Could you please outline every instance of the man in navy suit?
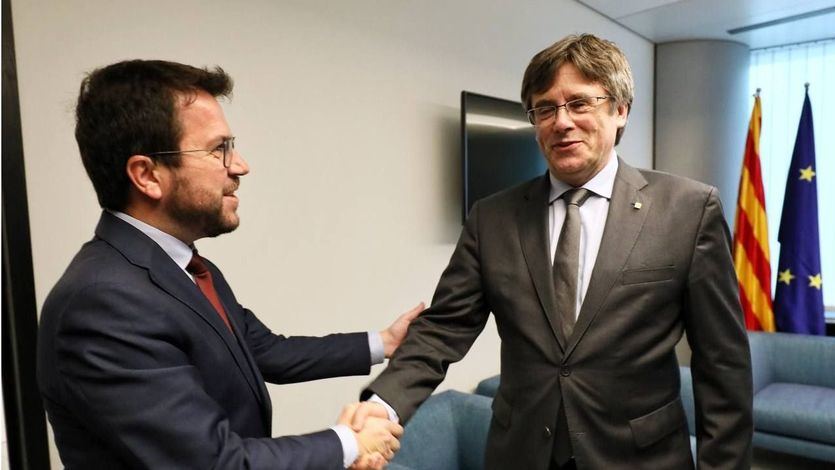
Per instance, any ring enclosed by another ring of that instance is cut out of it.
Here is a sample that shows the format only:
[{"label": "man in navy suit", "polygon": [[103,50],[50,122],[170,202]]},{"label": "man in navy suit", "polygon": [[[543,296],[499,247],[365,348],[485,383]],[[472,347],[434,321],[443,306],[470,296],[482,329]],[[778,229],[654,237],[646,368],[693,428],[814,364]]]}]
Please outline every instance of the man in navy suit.
[{"label": "man in navy suit", "polygon": [[392,353],[423,306],[416,307],[380,333],[335,334],[324,337],[286,337],[272,333],[252,312],[240,305],[217,267],[197,254],[194,241],[233,231],[239,225],[237,189],[240,177],[249,173],[247,163],[234,147],[234,138],[216,98],[230,95],[232,80],[220,69],[200,69],[177,63],[134,60],[96,70],[83,80],[77,106],[76,137],[84,164],[104,210],[92,240],[83,246],[44,302],[38,348],[38,381],[65,468],[338,469],[350,466],[380,468],[399,447],[400,426],[380,418],[356,433],[347,425],[357,405],[346,406],[334,428],[305,435],[271,438],[271,402],[264,382],[291,383],[329,377],[368,374],[371,366]]}]

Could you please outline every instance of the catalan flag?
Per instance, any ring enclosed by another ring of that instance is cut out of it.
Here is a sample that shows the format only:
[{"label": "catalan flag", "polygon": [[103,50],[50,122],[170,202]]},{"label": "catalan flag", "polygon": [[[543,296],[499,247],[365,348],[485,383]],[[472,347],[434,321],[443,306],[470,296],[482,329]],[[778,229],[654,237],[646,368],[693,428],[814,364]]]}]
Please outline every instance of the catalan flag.
[{"label": "catalan flag", "polygon": [[825,325],[820,255],[814,138],[812,112],[807,86],[806,92],[791,163],[788,174],[782,216],[778,236],[780,251],[774,306],[776,323],[779,331],[821,335],[825,335]]},{"label": "catalan flag", "polygon": [[759,153],[759,146],[761,123],[761,104],[758,89],[750,120],[740,180],[734,234],[734,262],[739,284],[739,293],[747,329],[752,330],[774,332],[775,326],[770,285],[771,273],[764,191],[762,181]]}]

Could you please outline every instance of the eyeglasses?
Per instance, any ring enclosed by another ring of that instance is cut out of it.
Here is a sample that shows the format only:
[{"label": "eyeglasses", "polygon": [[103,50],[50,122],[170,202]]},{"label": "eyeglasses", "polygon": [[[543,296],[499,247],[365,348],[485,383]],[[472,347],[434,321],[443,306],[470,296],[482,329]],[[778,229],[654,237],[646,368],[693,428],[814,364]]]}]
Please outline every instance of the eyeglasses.
[{"label": "eyeglasses", "polygon": [[228,138],[224,138],[222,142],[218,146],[213,149],[204,149],[182,150],[164,151],[148,153],[147,156],[172,155],[199,152],[204,152],[220,160],[225,168],[229,168],[231,165],[233,151],[235,148],[235,137]]},{"label": "eyeglasses", "polygon": [[536,126],[541,125],[549,121],[556,116],[559,109],[564,107],[569,116],[574,117],[586,114],[592,111],[603,101],[613,97],[608,96],[595,96],[591,97],[585,97],[571,100],[561,105],[553,105],[536,107],[528,110],[527,115],[530,123]]}]

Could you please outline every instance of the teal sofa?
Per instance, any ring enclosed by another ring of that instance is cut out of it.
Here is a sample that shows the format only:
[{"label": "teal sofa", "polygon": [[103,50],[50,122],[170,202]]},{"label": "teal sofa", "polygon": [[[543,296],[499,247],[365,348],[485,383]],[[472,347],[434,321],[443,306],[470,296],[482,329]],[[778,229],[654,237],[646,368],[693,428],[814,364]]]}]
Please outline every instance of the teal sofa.
[{"label": "teal sofa", "polygon": [[405,427],[401,443],[401,449],[386,469],[391,470],[482,470],[484,466],[484,458],[487,435],[492,414],[491,407],[492,398],[450,390],[432,396],[420,406]]},{"label": "teal sofa", "polygon": [[[754,398],[753,403],[754,425],[753,445],[756,447],[835,463],[835,338],[779,333],[763,333],[749,332],[749,339],[751,351]],[[691,434],[695,428],[694,405],[690,368],[681,367],[682,398]]]}]

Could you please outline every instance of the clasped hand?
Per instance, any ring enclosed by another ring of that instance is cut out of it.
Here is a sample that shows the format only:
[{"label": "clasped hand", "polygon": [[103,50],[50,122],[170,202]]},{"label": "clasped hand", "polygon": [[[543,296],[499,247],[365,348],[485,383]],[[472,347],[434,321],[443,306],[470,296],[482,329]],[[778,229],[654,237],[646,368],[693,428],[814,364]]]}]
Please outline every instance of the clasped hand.
[{"label": "clasped hand", "polygon": [[345,405],[337,423],[350,426],[358,443],[359,457],[350,468],[354,470],[363,470],[367,469],[380,470],[392,459],[400,447],[399,439],[403,433],[403,427],[389,420],[385,408],[377,403],[364,402]]}]

